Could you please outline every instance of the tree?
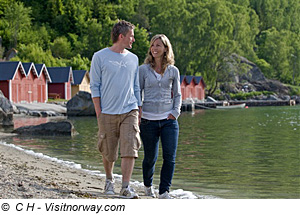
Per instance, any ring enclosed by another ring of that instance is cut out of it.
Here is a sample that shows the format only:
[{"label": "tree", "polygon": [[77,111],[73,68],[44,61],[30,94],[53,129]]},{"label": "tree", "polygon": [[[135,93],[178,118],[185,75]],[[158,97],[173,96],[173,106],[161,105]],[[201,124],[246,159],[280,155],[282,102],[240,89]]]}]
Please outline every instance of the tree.
[{"label": "tree", "polygon": [[7,7],[6,6],[5,12],[4,21],[8,23],[8,33],[10,36],[11,47],[12,47],[16,48],[18,44],[18,39],[20,32],[25,31],[31,26],[31,19],[30,15],[31,13],[31,9],[29,8],[24,7],[23,3],[21,3],[13,2],[12,4]]},{"label": "tree", "polygon": [[38,63],[44,63],[47,67],[58,66],[66,66],[66,64],[63,60],[55,58],[52,55],[51,50],[48,50],[44,51],[41,47],[36,44],[32,43],[33,44],[25,45],[20,45],[18,55],[17,57],[10,59],[13,61],[31,62]]},{"label": "tree", "polygon": [[9,4],[10,1],[8,0],[0,0],[0,18],[4,16],[4,13],[6,8]]},{"label": "tree", "polygon": [[71,44],[66,37],[59,37],[55,39],[51,46],[51,50],[54,57],[57,58],[69,58],[73,55],[72,54],[71,50],[72,52]]},{"label": "tree", "polygon": [[143,63],[150,44],[148,40],[148,35],[147,31],[143,28],[140,28],[139,25],[137,25],[134,31],[135,37],[135,42],[131,51],[137,55],[139,59],[139,63],[141,64]]}]

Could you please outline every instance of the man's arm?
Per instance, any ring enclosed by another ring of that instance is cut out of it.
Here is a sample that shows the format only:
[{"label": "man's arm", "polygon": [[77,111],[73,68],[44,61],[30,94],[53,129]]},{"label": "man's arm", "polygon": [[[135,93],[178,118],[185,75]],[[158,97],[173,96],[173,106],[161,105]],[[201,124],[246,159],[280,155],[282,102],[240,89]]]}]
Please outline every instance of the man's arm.
[{"label": "man's arm", "polygon": [[97,118],[98,120],[99,117],[101,112],[100,101],[100,97],[94,97],[92,98],[94,105],[95,110]]}]

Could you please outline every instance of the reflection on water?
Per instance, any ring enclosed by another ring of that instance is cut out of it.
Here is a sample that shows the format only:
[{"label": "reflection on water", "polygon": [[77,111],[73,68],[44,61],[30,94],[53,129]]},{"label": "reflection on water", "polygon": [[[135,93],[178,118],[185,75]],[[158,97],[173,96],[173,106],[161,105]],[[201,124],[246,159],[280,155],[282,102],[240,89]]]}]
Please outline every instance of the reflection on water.
[{"label": "reflection on water", "polygon": [[[210,195],[225,198],[300,198],[300,106],[293,107],[266,107],[230,110],[197,110],[195,114],[183,113],[179,119],[180,133],[176,167],[172,189],[185,189],[203,195]],[[9,141],[13,143],[54,157],[79,163],[85,168],[103,171],[100,156],[96,149],[97,139],[97,123],[95,117],[83,117],[81,118],[70,118],[79,134],[72,138],[58,137],[52,138],[19,138],[15,137]],[[136,161],[133,178],[142,182],[142,171],[143,147],[139,153],[140,157]],[[160,155],[156,167],[154,183],[159,184],[159,174],[162,160]],[[120,161],[117,161],[115,169],[116,173],[120,174]]]}]

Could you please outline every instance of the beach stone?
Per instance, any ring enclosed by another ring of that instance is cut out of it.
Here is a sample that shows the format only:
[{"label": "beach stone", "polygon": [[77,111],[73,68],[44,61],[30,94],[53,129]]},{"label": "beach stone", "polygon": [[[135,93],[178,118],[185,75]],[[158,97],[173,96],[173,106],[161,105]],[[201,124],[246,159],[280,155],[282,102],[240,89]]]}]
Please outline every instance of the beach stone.
[{"label": "beach stone", "polygon": [[13,129],[13,133],[16,133],[20,135],[37,136],[72,136],[75,134],[75,130],[73,124],[69,121],[61,121],[57,122],[49,122],[34,126],[26,126],[18,128],[14,130]]},{"label": "beach stone", "polygon": [[0,90],[0,125],[9,126],[13,126],[13,110],[14,112],[13,106],[10,101],[6,98]]},{"label": "beach stone", "polygon": [[96,115],[93,102],[90,93],[83,91],[79,91],[75,96],[68,101],[66,106],[67,108],[67,115],[70,116],[94,116]]}]

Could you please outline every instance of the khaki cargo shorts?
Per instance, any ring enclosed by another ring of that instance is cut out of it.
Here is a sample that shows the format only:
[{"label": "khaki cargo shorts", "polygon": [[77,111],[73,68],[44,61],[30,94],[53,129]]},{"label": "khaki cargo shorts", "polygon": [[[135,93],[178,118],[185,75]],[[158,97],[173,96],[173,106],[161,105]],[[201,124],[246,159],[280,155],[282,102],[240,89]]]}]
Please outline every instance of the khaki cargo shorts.
[{"label": "khaki cargo shorts", "polygon": [[122,158],[127,157],[131,157],[138,158],[138,151],[141,147],[140,132],[138,124],[138,110],[133,110],[128,113],[117,115],[103,114],[101,113],[98,120],[99,125],[99,134],[98,148],[103,157],[109,162],[113,162],[117,160],[119,151],[119,144],[120,146],[120,154]]}]

